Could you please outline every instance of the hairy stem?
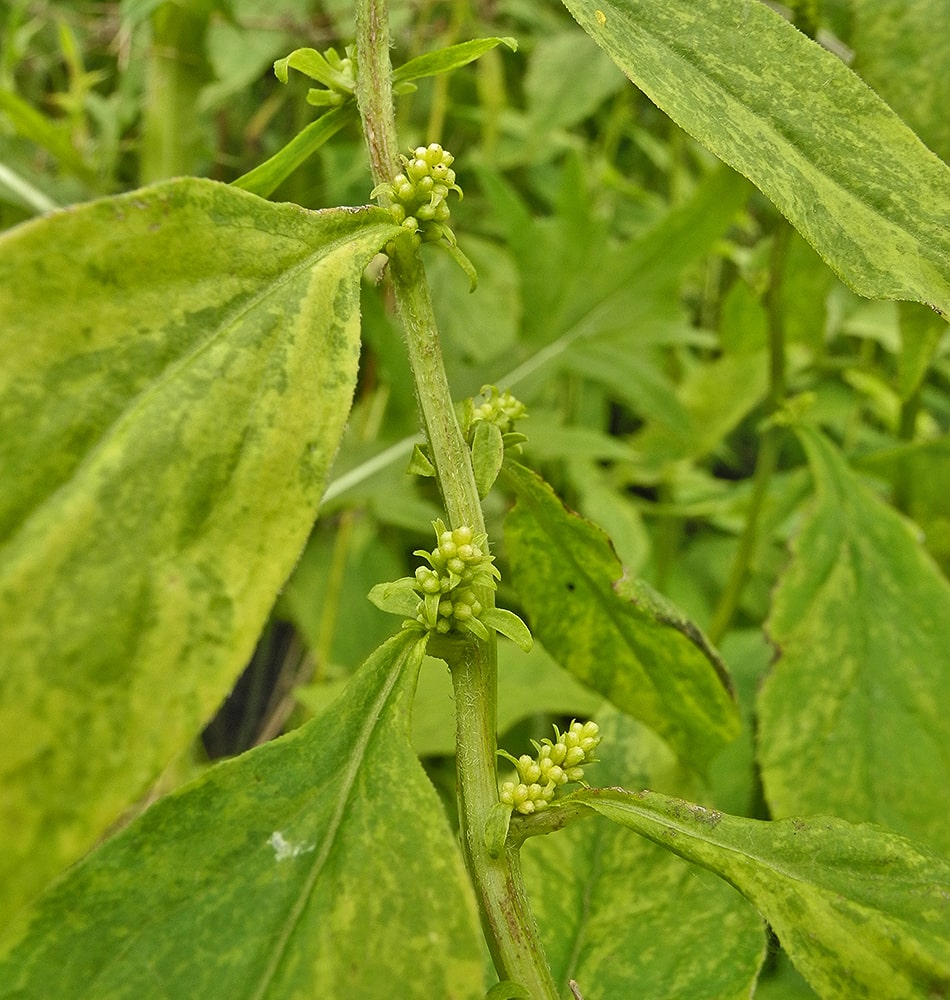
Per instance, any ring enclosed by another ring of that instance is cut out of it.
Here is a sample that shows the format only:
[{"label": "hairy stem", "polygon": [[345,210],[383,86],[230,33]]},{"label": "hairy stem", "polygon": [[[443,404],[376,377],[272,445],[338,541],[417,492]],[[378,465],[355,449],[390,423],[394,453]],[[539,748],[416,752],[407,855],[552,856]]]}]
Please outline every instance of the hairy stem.
[{"label": "hairy stem", "polygon": [[[503,851],[499,857],[490,856],[485,833],[490,813],[498,801],[496,758],[497,647],[494,637],[488,642],[462,640],[440,643],[438,655],[443,655],[451,670],[456,702],[457,767],[462,848],[478,901],[488,944],[500,978],[522,983],[535,1000],[557,1000],[557,994],[525,892],[516,850]],[[484,521],[468,448],[458,424],[443,363],[438,332],[419,249],[408,240],[398,240],[390,258],[390,268],[397,308],[405,336],[424,430],[450,524],[484,531]],[[389,182],[396,172],[397,146],[393,113],[386,0],[359,0],[357,7],[358,73],[356,91],[375,183]],[[489,589],[478,597],[489,608],[494,594]]]}]

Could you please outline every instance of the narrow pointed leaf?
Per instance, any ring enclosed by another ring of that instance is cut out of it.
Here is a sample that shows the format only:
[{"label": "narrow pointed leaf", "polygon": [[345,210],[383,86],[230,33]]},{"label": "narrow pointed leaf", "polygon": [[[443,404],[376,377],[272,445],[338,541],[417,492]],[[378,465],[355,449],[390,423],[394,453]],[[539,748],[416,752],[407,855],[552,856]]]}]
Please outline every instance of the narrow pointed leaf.
[{"label": "narrow pointed leaf", "polygon": [[397,84],[446,73],[466,65],[475,60],[498,45],[503,44],[512,51],[517,51],[517,41],[509,37],[491,37],[472,40],[420,55],[410,60],[393,71],[393,82]]},{"label": "narrow pointed leaf", "polygon": [[819,432],[802,428],[798,432],[807,452],[817,490],[816,501],[794,544],[793,560],[779,582],[766,630],[780,653],[759,698],[759,755],[765,792],[775,814],[832,813],[850,820],[878,822],[948,852],[950,844],[946,795],[937,790],[950,788],[950,745],[947,738],[950,707],[948,628],[950,621],[950,587],[924,549],[913,526],[871,494],[850,470],[832,444]]},{"label": "narrow pointed leaf", "polygon": [[423,1000],[439,997],[473,1000],[483,994],[479,933],[471,894],[456,845],[438,798],[407,743],[411,700],[425,642],[401,632],[369,658],[338,701],[320,716],[288,736],[213,768],[197,781],[153,806],[137,821],[74,868],[21,917],[0,950],[0,998],[94,1000],[189,1000],[198,996],[248,1000],[395,995]]},{"label": "narrow pointed leaf", "polygon": [[911,841],[871,825],[857,825],[825,817],[766,822],[735,817],[650,791],[634,793],[619,789],[588,789],[571,796],[611,819],[724,878],[742,892],[765,917],[798,969],[825,1000],[847,997],[872,997],[876,1000],[908,1000],[946,996],[950,990],[950,862]]},{"label": "narrow pointed leaf", "polygon": [[270,203],[214,182],[185,179],[75,208],[26,224],[0,238],[0,339],[5,360],[0,377],[0,641],[5,656],[0,678],[0,892],[4,916],[84,851],[190,742],[232,685],[307,537],[345,423],[355,381],[359,347],[359,281],[364,264],[394,230],[377,209],[314,212]]},{"label": "narrow pointed leaf", "polygon": [[284,147],[263,163],[235,180],[231,185],[266,198],[288,177],[345,125],[356,118],[355,107],[348,106],[334,109],[312,122],[303,129]]},{"label": "narrow pointed leaf", "polygon": [[502,469],[506,483],[516,491],[518,501],[505,522],[505,540],[511,566],[509,580],[516,589],[534,634],[556,661],[629,714],[647,723],[668,741],[681,758],[703,771],[714,753],[738,734],[739,720],[725,668],[698,629],[644,583],[628,579],[607,537],[594,525],[566,509],[548,485],[532,471],[511,461]]},{"label": "narrow pointed leaf", "polygon": [[921,301],[950,315],[950,171],[880,99],[835,56],[818,46],[760,0],[715,0],[699,5],[691,0],[605,0],[594,5],[580,0],[563,0],[574,17],[640,89],[686,131],[758,186],[847,283],[863,296]]},{"label": "narrow pointed leaf", "polygon": [[[660,848],[615,825],[587,819],[549,836],[529,838],[521,848],[522,864],[545,947],[557,983],[576,979],[585,1000],[633,997],[642,1000],[748,1000],[767,949],[762,919],[735,890]],[[696,793],[696,783],[674,760],[667,747],[643,726],[615,711],[598,714],[603,742],[598,752],[601,761],[585,769],[585,778],[601,785],[622,781]]]}]

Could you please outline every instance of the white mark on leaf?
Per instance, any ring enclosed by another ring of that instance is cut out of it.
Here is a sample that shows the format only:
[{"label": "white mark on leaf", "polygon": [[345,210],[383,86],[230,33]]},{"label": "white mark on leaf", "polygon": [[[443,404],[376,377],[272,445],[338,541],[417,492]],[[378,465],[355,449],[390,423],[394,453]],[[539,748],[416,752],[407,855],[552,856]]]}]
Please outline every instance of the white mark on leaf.
[{"label": "white mark on leaf", "polygon": [[275,861],[280,862],[315,850],[315,844],[297,843],[287,840],[280,831],[274,831],[267,842],[273,849],[275,853]]}]

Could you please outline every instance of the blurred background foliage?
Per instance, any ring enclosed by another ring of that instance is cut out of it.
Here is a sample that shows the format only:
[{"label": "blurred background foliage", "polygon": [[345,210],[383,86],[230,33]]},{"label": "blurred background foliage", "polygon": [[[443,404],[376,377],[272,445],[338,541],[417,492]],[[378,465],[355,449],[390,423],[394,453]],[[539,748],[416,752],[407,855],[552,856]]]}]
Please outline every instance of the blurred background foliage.
[{"label": "blurred background foliage", "polygon": [[[607,530],[625,566],[670,596],[719,642],[749,716],[756,687],[773,654],[762,633],[772,590],[812,485],[794,437],[778,435],[767,450],[769,419],[792,399],[829,433],[877,493],[915,521],[943,572],[950,569],[950,350],[945,323],[922,307],[857,299],[751,186],[719,163],[655,109],[557,5],[518,0],[392,0],[393,64],[469,38],[512,35],[519,51],[496,48],[459,72],[423,80],[396,104],[403,146],[438,141],[453,152],[465,198],[454,210],[453,228],[481,276],[476,294],[448,257],[433,250],[427,260],[451,383],[460,399],[489,382],[510,389],[529,405],[527,457],[571,505]],[[285,86],[273,76],[272,62],[301,46],[342,49],[353,40],[352,5],[342,0],[125,0],[119,3],[4,0],[0,5],[0,229],[52,209],[188,173],[231,182],[277,152],[322,111],[305,103],[308,81],[294,72]],[[374,583],[403,575],[441,510],[432,482],[403,474],[418,426],[408,367],[379,266],[364,282],[364,354],[355,407],[318,524],[244,678],[204,735],[210,756],[229,755],[272,736],[325,704],[395,623],[364,600]],[[852,65],[941,157],[950,157],[950,120],[939,94],[949,56],[946,4],[806,0],[781,11]],[[540,653],[530,663],[503,644],[499,718],[512,746],[546,732],[550,719],[591,712],[598,701]],[[312,208],[367,202],[372,184],[358,127],[341,131],[271,196]],[[451,809],[451,694],[444,670],[424,670],[415,716],[416,741]],[[761,810],[749,734],[713,768],[725,809],[754,815]],[[510,500],[498,491],[485,501],[491,535],[504,567],[502,520]],[[798,995],[783,974],[773,995]]]}]

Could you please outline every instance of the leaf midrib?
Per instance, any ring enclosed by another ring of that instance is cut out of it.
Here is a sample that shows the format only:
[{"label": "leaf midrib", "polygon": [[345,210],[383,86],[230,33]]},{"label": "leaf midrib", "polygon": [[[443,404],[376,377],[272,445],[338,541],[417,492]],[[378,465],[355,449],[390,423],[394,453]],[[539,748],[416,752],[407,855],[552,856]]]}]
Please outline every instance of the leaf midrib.
[{"label": "leaf midrib", "polygon": [[253,992],[247,994],[248,1000],[264,1000],[287,952],[291,937],[299,925],[320,874],[335,845],[356,779],[385,708],[405,669],[407,660],[413,647],[407,646],[399,655],[388,679],[381,689],[367,714],[363,725],[358,732],[353,751],[338,783],[339,793],[336,807],[331,817],[319,850],[315,854],[307,876],[284,924],[267,965]]}]

